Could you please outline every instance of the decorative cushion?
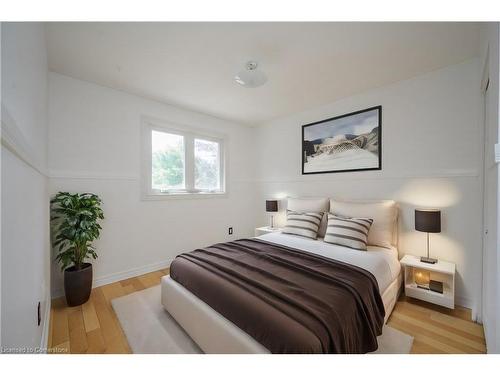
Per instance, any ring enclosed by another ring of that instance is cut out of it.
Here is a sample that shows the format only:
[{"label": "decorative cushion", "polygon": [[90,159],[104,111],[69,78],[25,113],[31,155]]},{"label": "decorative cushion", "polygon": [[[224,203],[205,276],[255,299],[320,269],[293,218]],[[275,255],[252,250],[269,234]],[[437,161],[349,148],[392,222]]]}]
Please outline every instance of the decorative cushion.
[{"label": "decorative cushion", "polygon": [[326,231],[327,219],[326,213],[329,211],[329,198],[288,198],[287,203],[287,209],[291,211],[298,212],[307,212],[324,213],[323,216],[318,233],[318,237],[324,237]]},{"label": "decorative cushion", "polygon": [[378,246],[390,248],[393,240],[393,233],[397,216],[397,209],[396,202],[391,200],[360,202],[349,202],[330,199],[330,213],[338,216],[353,217],[373,218],[373,223],[368,234],[368,245]]},{"label": "decorative cushion", "polygon": [[353,218],[339,217],[332,214],[328,214],[328,219],[327,230],[324,238],[324,242],[335,244],[352,248],[358,250],[366,251],[367,247],[368,234],[374,220],[367,218]]},{"label": "decorative cushion", "polygon": [[291,211],[287,211],[287,221],[285,227],[282,229],[282,233],[291,234],[309,238],[316,240],[323,213],[310,212],[302,213]]}]

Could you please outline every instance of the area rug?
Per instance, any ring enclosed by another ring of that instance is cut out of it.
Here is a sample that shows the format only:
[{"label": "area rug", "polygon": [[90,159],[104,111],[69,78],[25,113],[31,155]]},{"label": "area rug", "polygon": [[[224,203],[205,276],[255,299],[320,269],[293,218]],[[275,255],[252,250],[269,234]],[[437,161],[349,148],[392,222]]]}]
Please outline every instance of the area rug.
[{"label": "area rug", "polygon": [[[166,311],[161,304],[160,297],[161,290],[160,285],[114,299],[111,302],[133,353],[148,354],[198,354],[203,353],[197,345]],[[410,353],[413,341],[413,337],[384,324],[383,334],[378,337],[379,348],[373,354],[406,354]]]}]

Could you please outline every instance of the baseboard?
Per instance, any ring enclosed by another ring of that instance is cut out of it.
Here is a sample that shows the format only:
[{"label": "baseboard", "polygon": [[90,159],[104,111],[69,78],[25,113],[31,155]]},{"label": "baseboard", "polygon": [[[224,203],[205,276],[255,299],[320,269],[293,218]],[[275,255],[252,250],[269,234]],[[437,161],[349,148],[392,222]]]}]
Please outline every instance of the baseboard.
[{"label": "baseboard", "polygon": [[[93,288],[94,288],[120,281],[133,277],[139,276],[148,273],[160,270],[169,267],[173,259],[168,260],[159,262],[151,264],[144,266],[138,267],[125,271],[123,271],[100,277],[94,278],[93,283]],[[62,288],[58,288],[53,291],[53,298],[61,297],[65,294]]]},{"label": "baseboard", "polygon": [[43,350],[48,349],[49,331],[50,327],[51,305],[51,296],[50,292],[48,292],[45,301],[45,310],[43,323],[41,340],[40,345],[40,349],[42,349],[41,353],[46,353],[44,354],[48,353],[44,351]]},{"label": "baseboard", "polygon": [[480,322],[481,319],[478,313],[477,308],[475,304],[472,300],[466,297],[460,296],[455,296],[455,305],[467,308],[471,310],[471,317],[472,321],[476,322]]},{"label": "baseboard", "polygon": [[459,306],[464,307],[471,309],[473,309],[473,305],[469,298],[459,296],[455,296],[455,304]]}]

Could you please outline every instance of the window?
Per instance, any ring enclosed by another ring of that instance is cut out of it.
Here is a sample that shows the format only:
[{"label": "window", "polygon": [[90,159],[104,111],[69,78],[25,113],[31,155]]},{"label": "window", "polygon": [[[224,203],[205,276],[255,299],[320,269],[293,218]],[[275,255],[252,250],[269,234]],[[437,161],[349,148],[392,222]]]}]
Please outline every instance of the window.
[{"label": "window", "polygon": [[152,141],[152,189],[161,191],[176,190],[181,190],[185,189],[185,158],[184,137],[180,135],[172,134],[153,130],[151,135]]},{"label": "window", "polygon": [[195,174],[195,189],[214,191],[220,190],[220,159],[219,144],[218,142],[195,138],[194,143]]},{"label": "window", "polygon": [[144,193],[148,197],[221,194],[225,192],[224,175],[223,138],[195,131],[185,128],[176,128],[159,124],[155,122],[147,121],[143,127],[143,175]]}]

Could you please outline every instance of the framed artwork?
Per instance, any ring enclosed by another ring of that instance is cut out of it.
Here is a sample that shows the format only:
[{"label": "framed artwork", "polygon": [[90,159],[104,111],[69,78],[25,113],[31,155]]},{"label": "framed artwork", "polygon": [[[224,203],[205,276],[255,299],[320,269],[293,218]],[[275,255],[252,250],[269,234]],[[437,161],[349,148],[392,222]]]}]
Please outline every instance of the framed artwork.
[{"label": "framed artwork", "polygon": [[302,174],[311,174],[377,170],[381,170],[382,154],[382,106],[377,106],[366,109],[327,119],[302,126]]}]

